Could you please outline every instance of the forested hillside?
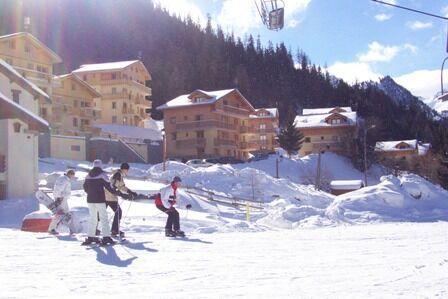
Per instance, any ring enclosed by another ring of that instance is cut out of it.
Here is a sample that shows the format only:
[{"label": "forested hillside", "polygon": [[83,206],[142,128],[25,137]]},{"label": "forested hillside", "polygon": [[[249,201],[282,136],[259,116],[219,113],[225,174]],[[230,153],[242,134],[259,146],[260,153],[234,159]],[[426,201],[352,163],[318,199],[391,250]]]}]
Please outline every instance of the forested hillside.
[{"label": "forested hillside", "polygon": [[[291,118],[304,107],[351,106],[369,123],[376,123],[377,129],[369,132],[369,143],[373,144],[375,140],[407,139],[415,138],[432,143],[437,151],[448,145],[446,128],[417,101],[403,103],[390,97],[377,84],[367,83],[350,86],[341,80],[337,80],[311,62],[312,53],[305,54],[299,49],[287,49],[284,44],[262,46],[258,38],[249,35],[243,39],[211,27],[202,28],[190,19],[183,20],[173,17],[147,0],[117,1],[108,0],[96,1],[79,0],[73,1],[48,0],[44,1],[23,1],[23,10],[18,7],[19,1],[3,0],[0,15],[0,35],[22,30],[23,15],[31,16],[32,33],[58,53],[65,60],[60,72],[70,71],[82,64],[141,58],[152,74],[153,103],[155,107],[183,93],[196,89],[210,90],[237,87],[257,107],[278,105],[282,123]],[[162,116],[156,111],[152,112],[155,119]]]}]

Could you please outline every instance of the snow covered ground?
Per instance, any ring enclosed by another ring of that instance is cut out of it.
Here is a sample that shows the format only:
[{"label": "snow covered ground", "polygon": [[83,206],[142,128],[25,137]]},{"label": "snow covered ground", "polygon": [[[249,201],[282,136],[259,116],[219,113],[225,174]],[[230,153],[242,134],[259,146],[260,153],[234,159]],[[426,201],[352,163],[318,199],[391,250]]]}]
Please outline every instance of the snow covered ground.
[{"label": "snow covered ground", "polygon": [[[67,167],[76,167],[78,180],[71,185],[74,191],[69,203],[78,225],[78,233],[71,237],[63,232],[59,237],[18,231],[23,215],[38,209],[37,201],[30,199],[0,201],[0,250],[3,254],[0,264],[0,298],[59,297],[122,297],[131,294],[136,298],[220,298],[228,296],[272,298],[285,297],[352,297],[405,297],[448,297],[448,192],[415,175],[408,174],[398,178],[392,176],[380,177],[378,169],[368,175],[372,186],[339,196],[333,196],[306,184],[310,171],[315,168],[315,156],[302,159],[284,159],[280,164],[280,179],[275,179],[275,156],[266,160],[236,165],[217,165],[202,169],[196,169],[171,161],[163,173],[161,164],[152,166],[133,164],[126,182],[130,188],[141,193],[154,193],[176,174],[182,176],[184,188],[179,191],[181,224],[189,236],[186,240],[166,239],[162,233],[166,216],[156,209],[152,201],[121,201],[124,217],[121,228],[126,232],[129,243],[106,248],[88,248],[79,246],[86,232],[88,212],[82,182],[90,165],[85,163],[47,159],[40,162],[41,186],[51,188],[56,177]],[[325,154],[322,161],[329,179],[360,179],[363,174],[351,168],[347,160],[332,154]],[[203,188],[215,194],[259,201],[249,209],[249,221],[246,207],[217,202],[195,194]],[[182,207],[188,202],[194,206],[189,212]],[[105,170],[111,170],[118,165],[109,165]]]}]

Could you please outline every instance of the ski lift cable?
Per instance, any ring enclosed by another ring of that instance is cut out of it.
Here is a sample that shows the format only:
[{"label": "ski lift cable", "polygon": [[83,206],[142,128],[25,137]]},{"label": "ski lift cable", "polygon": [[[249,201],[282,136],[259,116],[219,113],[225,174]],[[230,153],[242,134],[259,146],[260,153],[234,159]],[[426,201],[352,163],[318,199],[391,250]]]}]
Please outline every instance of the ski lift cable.
[{"label": "ski lift cable", "polygon": [[415,9],[403,6],[402,6],[379,0],[371,0],[371,1],[386,5],[402,9],[418,13],[430,16],[441,19],[446,20],[448,20],[448,17],[446,17],[430,13]]}]

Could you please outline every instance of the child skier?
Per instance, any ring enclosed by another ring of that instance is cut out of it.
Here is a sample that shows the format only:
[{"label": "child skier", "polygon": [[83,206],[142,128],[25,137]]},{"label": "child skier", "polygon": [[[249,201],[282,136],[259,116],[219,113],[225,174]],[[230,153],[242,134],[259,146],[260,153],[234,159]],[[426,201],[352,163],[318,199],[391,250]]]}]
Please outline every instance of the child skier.
[{"label": "child skier", "polygon": [[[131,200],[137,196],[137,194],[128,188],[126,186],[123,179],[127,175],[130,168],[129,163],[122,163],[119,170],[116,171],[112,176],[110,182],[111,187],[115,190],[120,191],[124,196],[123,198]],[[118,203],[118,199],[116,195],[106,190],[106,206],[111,208],[115,214],[113,221],[111,235],[116,236],[124,237],[124,233],[119,230],[119,223],[122,217],[122,211]]]},{"label": "child skier", "polygon": [[[50,234],[57,235],[58,233],[56,229],[59,223],[66,217],[69,212],[69,207],[67,202],[70,197],[71,193],[71,180],[73,180],[75,176],[75,170],[70,169],[63,175],[57,178],[54,185],[53,192],[54,197],[55,201],[60,201],[59,207],[61,208],[61,212],[54,215],[50,224],[48,231]],[[70,234],[74,231],[72,227],[72,223],[73,222],[69,221],[68,226],[69,226]]]},{"label": "child skier", "polygon": [[[181,185],[181,180],[179,176],[175,176],[170,184],[165,187],[161,189],[155,200],[156,207],[160,210],[166,213],[168,216],[165,228],[165,235],[168,237],[185,236],[184,232],[180,230],[180,224],[179,213],[174,207],[177,203],[178,198],[177,195],[177,190]],[[187,203],[186,208],[190,210],[191,205]]]},{"label": "child skier", "polygon": [[89,221],[88,236],[82,245],[88,245],[94,243],[99,243],[99,239],[95,237],[95,233],[98,222],[98,216],[101,223],[102,230],[101,231],[103,237],[101,243],[102,245],[115,244],[115,243],[110,236],[110,227],[108,221],[108,219],[105,195],[105,189],[114,194],[121,195],[119,191],[113,190],[106,174],[102,169],[102,164],[101,160],[95,160],[93,163],[93,167],[88,174],[83,185],[84,189],[87,194],[87,199],[89,211]]}]

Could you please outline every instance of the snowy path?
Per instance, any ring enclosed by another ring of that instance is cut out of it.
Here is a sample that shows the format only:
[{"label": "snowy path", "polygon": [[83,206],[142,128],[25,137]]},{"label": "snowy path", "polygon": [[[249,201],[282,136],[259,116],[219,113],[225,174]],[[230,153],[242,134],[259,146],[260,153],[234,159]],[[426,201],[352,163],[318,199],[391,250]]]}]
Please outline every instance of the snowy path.
[{"label": "snowy path", "polygon": [[22,298],[55,297],[63,298],[81,296],[100,298],[110,297],[155,298],[255,297],[262,298],[294,297],[308,298],[337,297],[341,298],[392,297],[414,298],[423,297],[448,297],[448,223],[401,223],[291,230],[202,234],[196,233],[187,240],[174,240],[163,237],[158,227],[147,228],[144,232],[130,232],[131,244],[91,249],[80,246],[78,240],[62,236],[58,238],[42,234],[27,233],[0,227],[0,266],[0,298]]}]

